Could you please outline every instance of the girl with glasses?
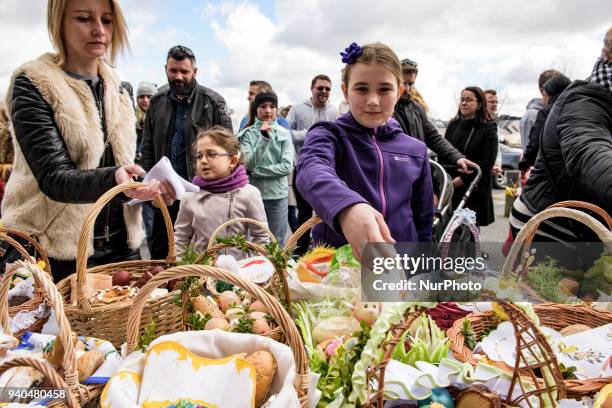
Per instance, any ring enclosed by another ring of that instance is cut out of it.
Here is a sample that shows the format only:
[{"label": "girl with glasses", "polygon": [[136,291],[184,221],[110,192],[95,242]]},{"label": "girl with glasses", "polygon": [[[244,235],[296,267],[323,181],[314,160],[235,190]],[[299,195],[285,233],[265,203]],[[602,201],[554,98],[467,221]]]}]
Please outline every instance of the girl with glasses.
[{"label": "girl with glasses", "polygon": [[[185,193],[181,198],[180,207],[175,224],[175,244],[180,255],[184,252],[188,245],[193,245],[198,252],[205,249],[212,234],[218,226],[229,220],[236,218],[251,218],[267,224],[265,211],[259,190],[249,183],[240,148],[240,142],[229,130],[219,126],[214,126],[208,130],[199,132],[196,144],[196,164],[197,173],[192,182],[201,188],[198,193]],[[227,228],[225,235],[243,234],[251,241],[263,244],[269,242],[265,231],[251,224],[234,223]],[[237,259],[245,256],[240,250],[227,250]]]}]

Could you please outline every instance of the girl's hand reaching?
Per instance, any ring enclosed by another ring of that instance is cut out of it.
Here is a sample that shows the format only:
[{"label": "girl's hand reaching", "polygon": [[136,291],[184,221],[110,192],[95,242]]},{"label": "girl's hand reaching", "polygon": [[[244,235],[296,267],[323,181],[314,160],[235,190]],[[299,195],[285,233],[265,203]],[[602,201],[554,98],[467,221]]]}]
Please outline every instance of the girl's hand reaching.
[{"label": "girl's hand reaching", "polygon": [[[123,193],[128,197],[143,200],[152,200],[153,198],[161,193],[159,181],[154,181],[151,183],[134,190],[129,190]],[[139,165],[123,165],[115,173],[115,181],[120,184],[132,181],[134,176],[144,176],[146,173]]]},{"label": "girl's hand reaching", "polygon": [[361,261],[363,253],[363,244],[370,242],[380,242],[395,243],[395,241],[391,236],[389,229],[382,214],[369,205],[364,203],[358,203],[344,209],[339,216],[339,220],[342,231],[345,237],[352,248],[356,258]]}]

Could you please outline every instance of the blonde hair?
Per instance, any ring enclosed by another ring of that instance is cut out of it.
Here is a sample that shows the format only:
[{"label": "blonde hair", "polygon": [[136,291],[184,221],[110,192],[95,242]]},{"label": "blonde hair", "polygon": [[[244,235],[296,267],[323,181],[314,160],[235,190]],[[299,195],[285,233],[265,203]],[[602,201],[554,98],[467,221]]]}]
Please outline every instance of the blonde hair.
[{"label": "blonde hair", "polygon": [[605,36],[604,39],[604,45],[602,49],[602,52],[601,57],[604,61],[611,62],[612,62],[612,27],[610,27],[607,31]]},{"label": "blonde hair", "polygon": [[[69,0],[48,0],[47,11],[47,26],[50,39],[59,57],[59,64],[63,64],[66,59],[66,50],[62,36],[63,24],[67,6]],[[128,30],[126,22],[118,0],[108,0],[111,6],[113,27],[113,33],[111,43],[107,50],[106,60],[113,65],[118,55],[129,49]]]},{"label": "blonde hair", "polygon": [[346,65],[342,71],[342,80],[345,85],[348,86],[351,68],[357,63],[369,64],[378,63],[389,69],[396,78],[398,86],[401,84],[402,78],[402,73],[400,60],[393,50],[388,46],[379,42],[367,44],[362,47],[363,51],[362,55],[356,59],[353,63]]},{"label": "blonde hair", "polygon": [[413,86],[411,86],[409,92],[410,98],[420,105],[424,110],[427,113],[429,113],[429,108],[423,97],[417,89]]}]

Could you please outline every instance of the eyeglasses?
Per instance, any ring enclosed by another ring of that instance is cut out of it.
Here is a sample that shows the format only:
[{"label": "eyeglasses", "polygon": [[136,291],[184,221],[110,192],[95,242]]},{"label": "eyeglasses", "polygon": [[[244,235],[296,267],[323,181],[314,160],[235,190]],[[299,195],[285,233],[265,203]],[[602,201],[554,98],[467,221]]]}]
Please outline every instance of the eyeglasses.
[{"label": "eyeglasses", "polygon": [[213,160],[218,157],[223,156],[230,157],[234,155],[227,153],[220,153],[212,151],[208,151],[203,154],[198,153],[196,157],[199,161],[204,156],[206,156],[207,160]]},{"label": "eyeglasses", "polygon": [[328,92],[332,89],[330,87],[320,86],[316,87],[315,89],[321,92],[324,91]]},{"label": "eyeglasses", "polygon": [[476,102],[477,100],[472,98],[466,97],[468,98],[460,98],[460,103],[464,103],[463,102],[467,103]]}]

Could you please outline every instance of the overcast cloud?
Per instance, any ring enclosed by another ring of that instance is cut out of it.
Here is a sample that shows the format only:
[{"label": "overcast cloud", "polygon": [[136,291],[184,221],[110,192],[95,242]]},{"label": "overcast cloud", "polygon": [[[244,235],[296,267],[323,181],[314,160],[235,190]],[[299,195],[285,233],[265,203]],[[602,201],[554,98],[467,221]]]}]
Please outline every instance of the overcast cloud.
[{"label": "overcast cloud", "polygon": [[[121,76],[135,86],[142,80],[151,80],[161,84],[166,81],[163,71],[164,57],[169,46],[179,43],[192,47],[198,58],[198,81],[220,92],[239,116],[246,111],[246,88],[251,79],[267,79],[278,92],[281,106],[308,98],[310,79],[318,73],[327,73],[333,80],[333,103],[340,103],[339,80],[341,66],[339,52],[351,42],[362,43],[380,41],[392,46],[400,58],[409,57],[417,61],[420,69],[416,85],[430,105],[432,117],[447,119],[457,110],[456,98],[463,87],[474,84],[486,88],[496,88],[500,93],[501,113],[521,115],[527,102],[538,95],[536,80],[540,72],[549,68],[559,69],[572,79],[587,77],[601,48],[604,33],[612,23],[612,2],[608,0],[480,1],[473,0],[453,1],[362,0],[352,1],[327,1],[319,0],[247,2],[243,1],[188,1],[172,2],[124,0],[122,4],[129,25],[132,53],[117,63]],[[51,49],[45,27],[43,2],[36,0],[0,0],[0,95],[4,95],[11,73],[17,65]]]}]

